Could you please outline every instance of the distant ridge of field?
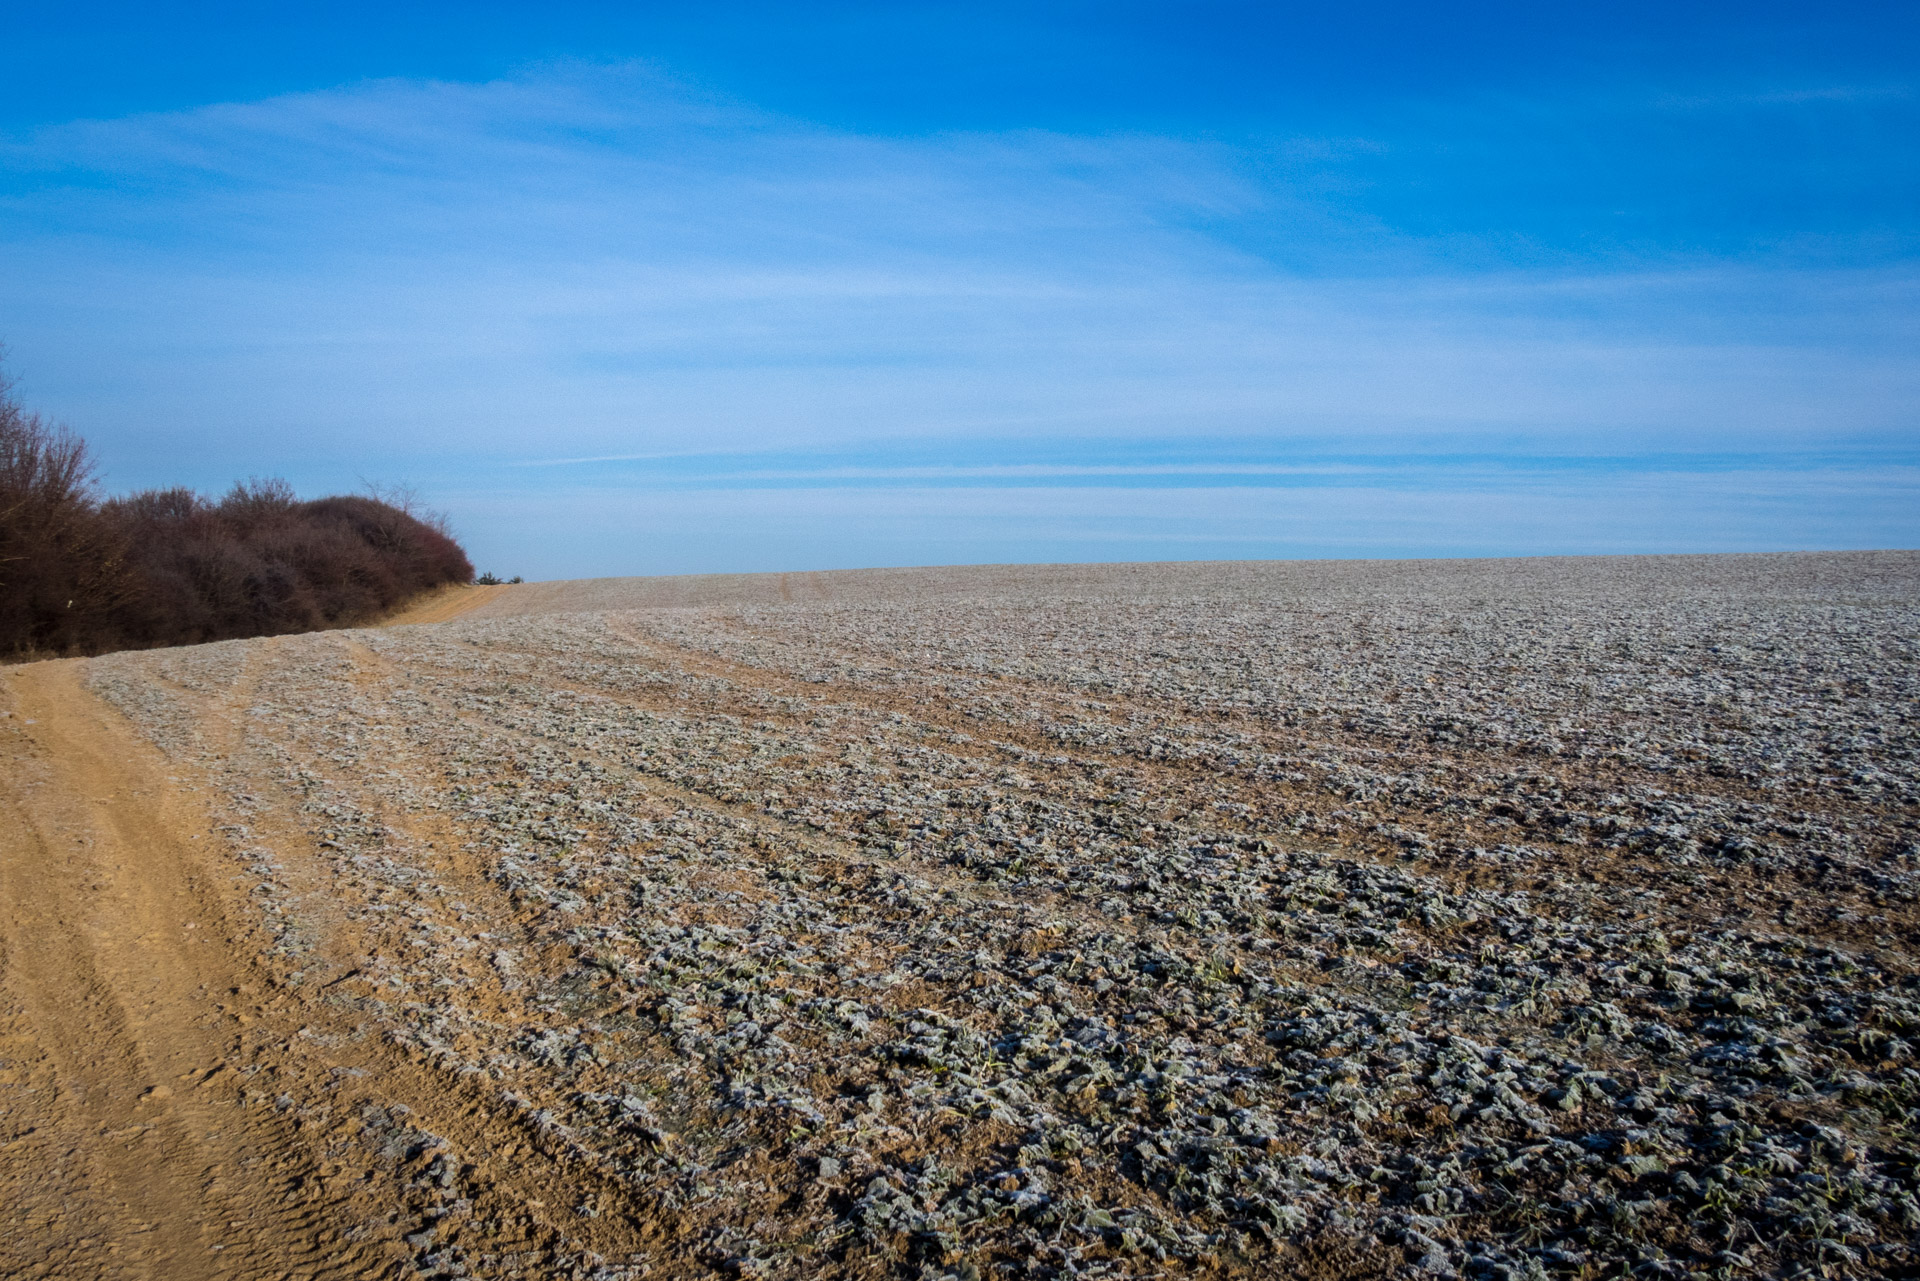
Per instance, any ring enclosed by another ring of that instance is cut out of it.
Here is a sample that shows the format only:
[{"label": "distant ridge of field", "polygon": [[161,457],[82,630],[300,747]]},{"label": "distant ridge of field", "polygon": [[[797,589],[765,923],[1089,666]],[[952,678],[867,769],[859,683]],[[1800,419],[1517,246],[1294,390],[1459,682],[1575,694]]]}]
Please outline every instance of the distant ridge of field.
[{"label": "distant ridge of field", "polygon": [[948,599],[1050,596],[1089,598],[1167,599],[1191,595],[1318,599],[1434,594],[1549,596],[1560,590],[1663,598],[1734,591],[1743,596],[1795,595],[1844,587],[1863,596],[1912,593],[1920,583],[1920,550],[1395,560],[1303,560],[1018,564],[573,579],[476,590],[460,618],[500,618],[576,612],[821,603],[876,604]]}]

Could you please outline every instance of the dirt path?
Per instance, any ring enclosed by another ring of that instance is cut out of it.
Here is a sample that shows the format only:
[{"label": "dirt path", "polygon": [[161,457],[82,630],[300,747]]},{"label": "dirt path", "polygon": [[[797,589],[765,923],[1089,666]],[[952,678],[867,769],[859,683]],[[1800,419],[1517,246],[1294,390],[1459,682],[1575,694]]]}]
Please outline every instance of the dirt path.
[{"label": "dirt path", "polygon": [[381,624],[387,627],[445,622],[462,616],[494,600],[511,589],[506,585],[461,585],[445,588],[415,603]]},{"label": "dirt path", "polygon": [[[276,990],[255,963],[251,921],[222,909],[228,887],[211,822],[186,781],[81,686],[81,663],[28,664],[6,674],[0,729],[0,1201],[0,1277],[371,1277],[426,1249],[417,1239],[447,1196],[420,1188],[422,1169],[437,1157],[466,1175],[458,1185],[491,1239],[541,1254],[561,1242],[540,1211],[546,1197],[567,1206],[599,1185],[524,1147],[524,1123],[475,1090],[453,1089],[399,1052],[363,1035],[310,995]],[[384,1165],[364,1141],[359,1119],[369,1108],[404,1116],[428,1149]],[[496,1158],[518,1142],[525,1155],[509,1165]]]},{"label": "dirt path", "polygon": [[303,1192],[316,1163],[273,1114],[251,1114],[237,1097],[220,1007],[248,982],[229,952],[229,931],[203,864],[192,810],[79,685],[80,663],[26,665],[9,674],[0,808],[0,1009],[6,1045],[0,1083],[7,1106],[0,1180],[0,1274],[169,1278],[289,1275],[359,1276],[372,1261],[337,1239],[324,1208]]},{"label": "dirt path", "polygon": [[[506,1273],[565,1271],[582,1258],[656,1256],[656,1277],[680,1271],[656,1252],[670,1224],[625,1205],[624,1191],[529,1132],[531,1121],[484,1083],[450,1079],[390,1043],[324,989],[281,988],[260,960],[260,924],[242,901],[215,820],[198,793],[211,782],[161,755],[83,686],[84,662],[25,664],[0,675],[0,1277],[149,1278],[342,1278],[392,1275],[396,1264],[436,1273],[435,1252],[454,1239],[502,1261]],[[593,1220],[555,1221],[586,1201],[628,1209]],[[288,851],[303,838],[278,815],[259,817]]]}]

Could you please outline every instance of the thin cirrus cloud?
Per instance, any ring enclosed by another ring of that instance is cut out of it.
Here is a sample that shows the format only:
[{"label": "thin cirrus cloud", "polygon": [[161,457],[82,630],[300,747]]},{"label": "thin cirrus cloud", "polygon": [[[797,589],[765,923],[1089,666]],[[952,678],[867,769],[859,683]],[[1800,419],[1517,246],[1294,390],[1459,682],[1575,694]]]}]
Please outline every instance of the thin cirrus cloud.
[{"label": "thin cirrus cloud", "polygon": [[[380,474],[423,483],[490,563],[550,574],[769,567],[756,544],[818,564],[1176,554],[1369,554],[1912,542],[1916,275],[1878,212],[1816,255],[1794,251],[1760,218],[1740,241],[1660,230],[1679,216],[1653,190],[1680,158],[1663,118],[1737,113],[1737,103],[1640,102],[1613,133],[1638,211],[1605,236],[1578,222],[1593,193],[1570,162],[1533,189],[1488,151],[1547,152],[1566,121],[1467,127],[1477,105],[1422,127],[1240,140],[1022,132],[871,136],[780,117],[636,65],[561,64],[486,84],[387,81],[191,111],[48,127],[6,142],[0,220],[10,252],[0,304],[29,394],[90,434],[117,484],[220,483],[242,473],[284,472],[311,489]],[[1905,97],[1758,94],[1751,111],[1865,112],[1876,129]],[[916,509],[895,503],[930,484],[943,496]],[[1485,174],[1445,162],[1464,149]]]}]

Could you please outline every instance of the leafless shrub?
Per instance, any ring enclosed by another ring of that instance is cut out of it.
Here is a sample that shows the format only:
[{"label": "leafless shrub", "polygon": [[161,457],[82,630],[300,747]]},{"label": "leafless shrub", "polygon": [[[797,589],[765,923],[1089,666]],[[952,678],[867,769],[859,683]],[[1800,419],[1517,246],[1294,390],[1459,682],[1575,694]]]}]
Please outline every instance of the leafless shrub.
[{"label": "leafless shrub", "polygon": [[472,580],[474,570],[441,516],[423,510],[411,489],[301,501],[284,479],[252,477],[215,502],[184,488],[150,490],[101,503],[95,495],[93,462],[82,438],[19,407],[8,383],[0,380],[0,654],[88,652],[305,631],[366,621],[433,587]]},{"label": "leafless shrub", "polygon": [[110,630],[116,612],[130,599],[133,589],[121,532],[102,516],[94,498],[94,466],[84,441],[65,428],[23,410],[11,394],[11,382],[0,377],[0,652],[63,651],[83,644],[85,638]]},{"label": "leafless shrub", "polygon": [[303,631],[366,621],[437,585],[471,580],[473,571],[464,553],[448,534],[386,503],[362,496],[338,496],[300,502],[285,482],[255,480],[238,485],[217,503],[182,490],[154,491],[107,503],[103,510],[134,546],[133,562],[142,592],[123,614],[123,640],[135,644],[174,644]]}]

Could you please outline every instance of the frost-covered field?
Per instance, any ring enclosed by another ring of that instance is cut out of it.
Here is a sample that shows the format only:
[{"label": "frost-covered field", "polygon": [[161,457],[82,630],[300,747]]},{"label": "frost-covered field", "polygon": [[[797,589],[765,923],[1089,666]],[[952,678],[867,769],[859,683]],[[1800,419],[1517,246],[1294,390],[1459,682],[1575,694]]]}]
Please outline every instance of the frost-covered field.
[{"label": "frost-covered field", "polygon": [[[1911,1275],[1920,1267],[1919,1078],[1920,554],[1820,556],[1358,565],[1113,566],[534,585],[461,622],[123,655],[94,663],[92,683],[172,755],[211,778],[278,973],[494,1100],[533,1147],[598,1172],[608,1192],[573,1213],[655,1225],[655,1245],[597,1263],[604,1274],[708,1267],[764,1276],[1396,1275],[1433,1277]],[[450,1172],[420,1195],[422,1272],[505,1276],[552,1263],[503,1247]],[[513,1159],[511,1147],[449,1156],[447,1171]]]}]

